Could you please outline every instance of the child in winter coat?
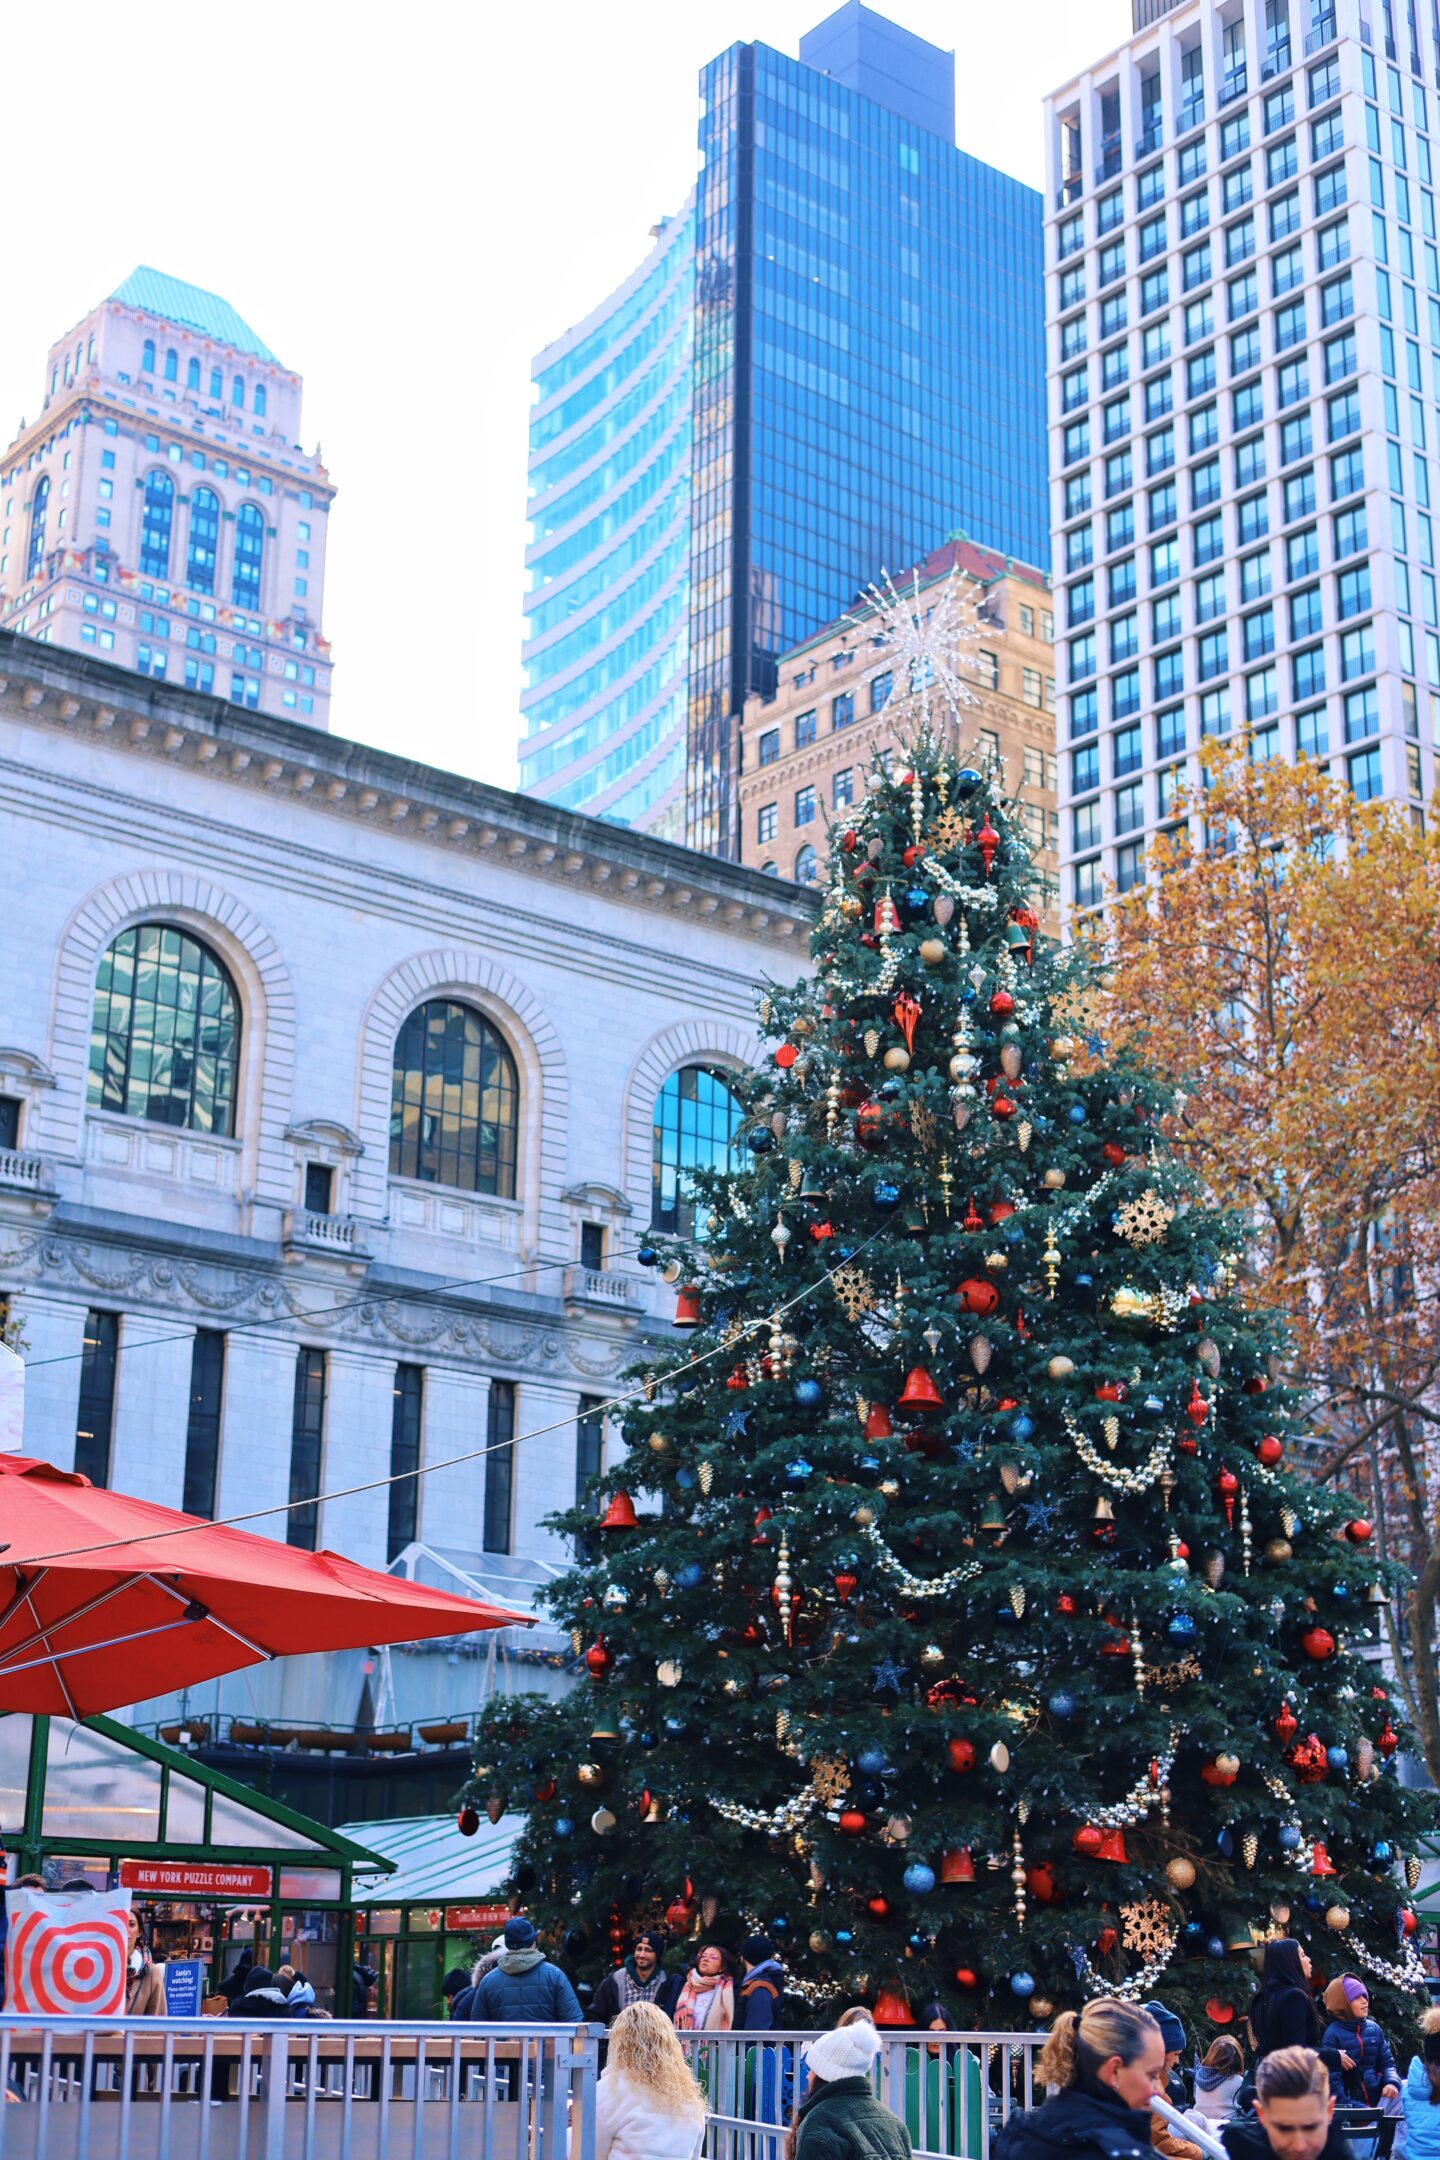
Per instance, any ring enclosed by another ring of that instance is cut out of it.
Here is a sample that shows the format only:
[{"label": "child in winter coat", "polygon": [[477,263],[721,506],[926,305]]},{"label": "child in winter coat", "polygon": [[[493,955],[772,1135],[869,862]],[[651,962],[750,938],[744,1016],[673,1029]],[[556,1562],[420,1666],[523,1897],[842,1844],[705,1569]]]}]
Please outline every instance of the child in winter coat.
[{"label": "child in winter coat", "polygon": [[1440,2006],[1426,2011],[1419,2020],[1422,2037],[1421,2050],[1411,2061],[1402,2096],[1407,2135],[1406,2160],[1440,2160]]},{"label": "child in winter coat", "polygon": [[1230,2035],[1222,2035],[1214,2040],[1196,2070],[1194,2102],[1188,2112],[1202,2129],[1228,2121],[1234,2112],[1235,2100],[1244,2079],[1244,2057],[1238,2041]]},{"label": "child in winter coat", "polygon": [[1364,1982],[1354,1975],[1341,1975],[1326,1988],[1323,2000],[1330,2017],[1321,2042],[1321,2052],[1338,2051],[1340,2067],[1331,2062],[1331,2090],[1338,2103],[1397,2110],[1400,2091],[1400,2074],[1388,2042],[1378,2024],[1369,2017],[1368,1990]]}]

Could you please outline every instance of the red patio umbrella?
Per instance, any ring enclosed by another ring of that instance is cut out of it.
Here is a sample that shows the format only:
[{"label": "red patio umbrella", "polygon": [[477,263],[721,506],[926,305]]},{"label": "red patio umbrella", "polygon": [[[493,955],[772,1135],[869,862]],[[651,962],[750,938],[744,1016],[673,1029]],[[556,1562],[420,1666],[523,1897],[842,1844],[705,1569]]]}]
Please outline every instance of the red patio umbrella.
[{"label": "red patio umbrella", "polygon": [[82,1718],[284,1655],[365,1647],[534,1622],[526,1617],[366,1568],[330,1551],[312,1552],[92,1485],[87,1478],[32,1458],[0,1454],[0,1708]]}]

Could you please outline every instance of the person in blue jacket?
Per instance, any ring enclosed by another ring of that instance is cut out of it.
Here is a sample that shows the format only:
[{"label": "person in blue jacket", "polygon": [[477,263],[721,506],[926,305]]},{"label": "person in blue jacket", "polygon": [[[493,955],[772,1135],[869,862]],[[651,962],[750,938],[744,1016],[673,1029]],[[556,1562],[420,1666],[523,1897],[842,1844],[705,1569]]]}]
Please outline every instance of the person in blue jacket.
[{"label": "person in blue jacket", "polygon": [[471,2021],[500,2024],[580,2023],[584,2021],[579,2002],[567,1976],[538,1949],[536,1928],[524,1915],[515,1915],[504,1925],[504,1949],[497,1965],[487,1972],[476,1987],[467,2014]]},{"label": "person in blue jacket", "polygon": [[746,1940],[740,1952],[745,1974],[736,1999],[736,2028],[749,2032],[774,2030],[780,2024],[779,2009],[783,1993],[784,1977],[774,1945],[768,1937],[758,1934]]},{"label": "person in blue jacket", "polygon": [[1430,2008],[1419,2019],[1422,2036],[1421,2051],[1411,2061],[1402,2095],[1404,2118],[1407,2130],[1406,2160],[1440,2160],[1440,2008]]},{"label": "person in blue jacket", "polygon": [[[1330,1982],[1323,1999],[1331,2018],[1322,2036],[1321,2050],[1330,2063],[1331,2091],[1342,2104],[1393,2109],[1398,2107],[1401,2077],[1388,2041],[1378,2023],[1370,2017],[1367,1983],[1348,1973]],[[1329,2053],[1332,2049],[1338,2053],[1339,2068]]]}]

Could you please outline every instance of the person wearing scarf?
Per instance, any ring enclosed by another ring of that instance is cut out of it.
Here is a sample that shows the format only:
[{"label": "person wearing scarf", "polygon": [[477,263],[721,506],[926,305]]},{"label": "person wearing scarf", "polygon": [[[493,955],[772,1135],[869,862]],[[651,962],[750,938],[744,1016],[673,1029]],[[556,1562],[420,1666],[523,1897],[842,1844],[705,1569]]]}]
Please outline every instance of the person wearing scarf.
[{"label": "person wearing scarf", "polygon": [[679,1977],[666,1972],[663,1965],[665,1938],[658,1930],[643,1933],[637,1937],[630,1956],[604,1979],[596,1991],[589,2013],[590,2021],[610,2027],[621,2011],[635,2002],[653,2002],[668,2016],[672,2016],[680,1984]]},{"label": "person wearing scarf", "polygon": [[678,2030],[710,2031],[731,2030],[734,2023],[734,1989],[723,1951],[717,1945],[708,1945],[701,1949],[694,1964],[686,1974],[674,2007],[674,2022]]}]

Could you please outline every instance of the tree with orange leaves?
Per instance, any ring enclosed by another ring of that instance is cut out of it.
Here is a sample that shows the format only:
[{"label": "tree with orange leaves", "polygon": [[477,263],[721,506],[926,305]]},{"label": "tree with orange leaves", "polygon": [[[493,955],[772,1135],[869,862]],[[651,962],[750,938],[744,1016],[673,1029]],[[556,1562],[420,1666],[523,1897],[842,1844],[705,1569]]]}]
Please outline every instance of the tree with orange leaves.
[{"label": "tree with orange leaves", "polygon": [[1410,1565],[1414,1588],[1388,1619],[1394,1663],[1433,1778],[1440,1783],[1440,1687],[1435,1664],[1440,1618],[1440,838],[1393,803],[1359,803],[1318,764],[1253,764],[1240,749],[1210,743],[1201,754],[1201,785],[1177,805],[1178,824],[1151,845],[1156,880],[1115,902],[1104,923],[1108,1025],[1181,1090],[1172,1136],[1205,1200],[1237,1210],[1237,1268],[1256,1302],[1285,1310],[1291,1326],[1295,1369],[1313,1403],[1318,1474],[1357,1493],[1383,1553]]}]

